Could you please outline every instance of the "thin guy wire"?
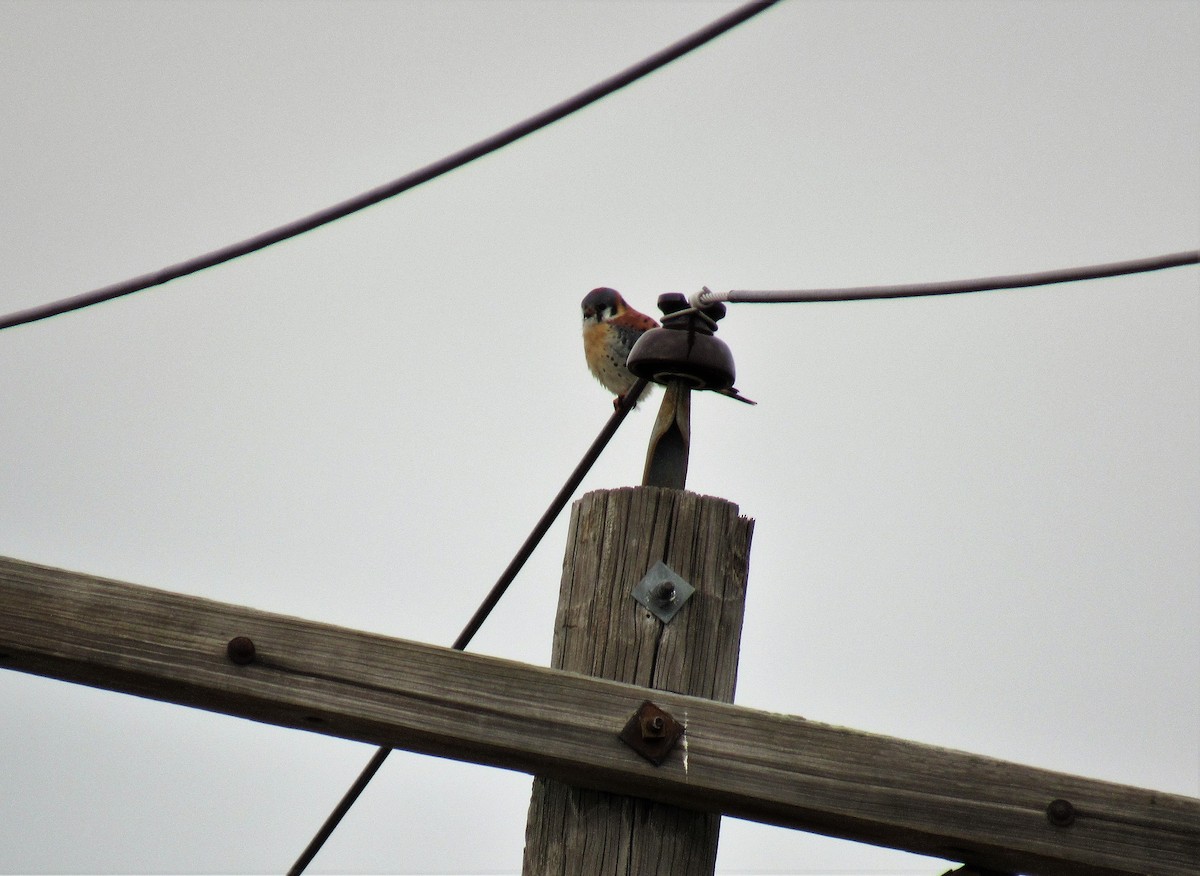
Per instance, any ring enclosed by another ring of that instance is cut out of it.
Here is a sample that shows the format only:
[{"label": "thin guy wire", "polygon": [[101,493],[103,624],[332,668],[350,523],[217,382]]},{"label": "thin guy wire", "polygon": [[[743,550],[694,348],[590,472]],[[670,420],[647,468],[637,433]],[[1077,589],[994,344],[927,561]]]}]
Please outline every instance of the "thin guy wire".
[{"label": "thin guy wire", "polygon": [[[641,378],[625,396],[569,477],[451,647],[456,650],[464,650],[501,598],[620,426],[645,388],[648,380]],[[288,872],[288,876],[299,876],[312,860],[383,764],[391,750],[388,746],[381,746],[376,752]]]},{"label": "thin guy wire", "polygon": [[642,78],[699,47],[775,4],[779,0],[757,0],[741,6],[703,28],[626,69],[517,124],[405,176],[295,221],[197,257],[121,282],[0,317],[0,330],[69,312],[159,285],[262,249],[358,211],[399,194],[486,155],[559,120]]},{"label": "thin guy wire", "polygon": [[705,307],[718,302],[741,303],[803,303],[916,297],[1019,288],[1140,273],[1200,263],[1200,249],[1126,261],[1024,274],[918,284],[822,289],[780,290],[734,290],[722,293],[704,289],[692,296],[690,302],[693,307]]}]

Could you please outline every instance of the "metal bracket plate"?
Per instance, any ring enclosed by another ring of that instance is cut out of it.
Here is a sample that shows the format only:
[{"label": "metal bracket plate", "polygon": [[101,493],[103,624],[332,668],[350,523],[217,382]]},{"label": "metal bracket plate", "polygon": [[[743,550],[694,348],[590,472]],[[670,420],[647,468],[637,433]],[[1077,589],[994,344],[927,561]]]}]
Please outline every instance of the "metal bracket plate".
[{"label": "metal bracket plate", "polygon": [[680,576],[663,561],[659,561],[654,565],[634,588],[632,592],[632,597],[664,623],[669,623],[682,608],[695,592],[695,588]]},{"label": "metal bracket plate", "polygon": [[619,738],[639,754],[657,766],[665,760],[685,732],[685,728],[666,711],[649,701],[645,701],[629,720],[619,734]]}]

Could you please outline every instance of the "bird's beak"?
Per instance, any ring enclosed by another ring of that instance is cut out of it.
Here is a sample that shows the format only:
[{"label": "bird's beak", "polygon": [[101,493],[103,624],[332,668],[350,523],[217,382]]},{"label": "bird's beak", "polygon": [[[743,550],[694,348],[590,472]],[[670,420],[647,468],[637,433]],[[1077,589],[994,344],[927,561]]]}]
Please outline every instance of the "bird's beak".
[{"label": "bird's beak", "polygon": [[584,319],[589,319],[595,317],[595,310],[589,306],[585,306],[582,310]]}]

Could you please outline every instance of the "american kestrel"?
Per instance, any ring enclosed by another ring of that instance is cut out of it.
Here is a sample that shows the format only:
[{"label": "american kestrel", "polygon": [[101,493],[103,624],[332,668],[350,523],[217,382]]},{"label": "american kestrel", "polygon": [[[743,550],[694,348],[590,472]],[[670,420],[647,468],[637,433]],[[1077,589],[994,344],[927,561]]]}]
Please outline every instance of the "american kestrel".
[{"label": "american kestrel", "polygon": [[[617,395],[613,407],[618,406],[623,398],[633,387],[637,379],[627,366],[628,356],[636,341],[648,330],[659,327],[657,321],[631,307],[616,290],[605,287],[592,289],[582,301],[582,329],[585,355],[590,371],[603,386]],[[749,404],[756,404],[732,389],[716,391]]]},{"label": "american kestrel", "polygon": [[631,390],[637,379],[628,368],[626,362],[633,345],[645,331],[658,327],[657,321],[629,306],[618,292],[610,288],[602,287],[591,291],[582,301],[582,327],[585,357],[590,371],[603,386],[617,395],[614,406]]}]

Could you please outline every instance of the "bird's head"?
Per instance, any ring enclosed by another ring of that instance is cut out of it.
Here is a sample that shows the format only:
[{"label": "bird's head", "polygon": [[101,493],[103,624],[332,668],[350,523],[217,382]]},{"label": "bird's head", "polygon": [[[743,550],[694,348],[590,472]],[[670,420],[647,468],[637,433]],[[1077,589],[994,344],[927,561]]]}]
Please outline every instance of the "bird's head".
[{"label": "bird's head", "polygon": [[626,311],[627,305],[619,293],[613,289],[605,287],[600,287],[593,290],[586,295],[581,303],[584,324],[609,322],[619,316]]}]

